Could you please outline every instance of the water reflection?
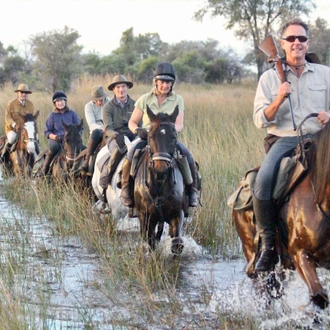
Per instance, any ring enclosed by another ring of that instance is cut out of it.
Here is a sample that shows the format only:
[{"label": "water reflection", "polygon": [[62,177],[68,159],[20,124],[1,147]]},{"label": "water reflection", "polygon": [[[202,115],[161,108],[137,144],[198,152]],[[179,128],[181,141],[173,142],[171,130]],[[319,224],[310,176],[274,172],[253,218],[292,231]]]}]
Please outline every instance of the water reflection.
[{"label": "water reflection", "polygon": [[[284,284],[285,295],[268,305],[266,297],[257,295],[250,279],[247,278],[243,270],[245,263],[243,259],[229,261],[219,260],[214,262],[191,237],[184,237],[185,246],[181,260],[177,291],[177,295],[183,307],[181,314],[174,320],[172,328],[161,323],[161,319],[146,326],[145,319],[133,320],[137,315],[131,309],[131,296],[121,297],[127,304],[118,304],[108,296],[98,255],[88,250],[78,237],[60,238],[50,222],[43,218],[29,218],[11,206],[7,200],[0,196],[1,222],[0,230],[1,264],[10,263],[15,257],[20,256],[18,267],[24,268],[24,272],[17,270],[13,280],[15,284],[14,292],[26,309],[32,311],[35,306],[45,314],[36,316],[31,323],[32,328],[57,329],[86,329],[86,323],[94,329],[124,329],[114,325],[124,320],[129,324],[144,324],[136,328],[151,329],[197,329],[204,328],[205,320],[209,321],[205,329],[225,329],[225,325],[218,315],[226,314],[230,316],[255,321],[254,325],[260,329],[288,328],[293,329],[329,329],[329,316],[327,310],[319,313],[324,325],[315,324],[315,310],[309,303],[307,287],[296,273],[289,273]],[[138,232],[138,224],[124,219],[118,223],[119,230]],[[164,238],[159,246],[165,255],[170,255],[170,238]],[[329,292],[329,272],[320,269],[320,278]],[[166,303],[167,297],[163,297],[155,291],[150,299],[160,303]],[[199,320],[204,319],[204,324]]]}]

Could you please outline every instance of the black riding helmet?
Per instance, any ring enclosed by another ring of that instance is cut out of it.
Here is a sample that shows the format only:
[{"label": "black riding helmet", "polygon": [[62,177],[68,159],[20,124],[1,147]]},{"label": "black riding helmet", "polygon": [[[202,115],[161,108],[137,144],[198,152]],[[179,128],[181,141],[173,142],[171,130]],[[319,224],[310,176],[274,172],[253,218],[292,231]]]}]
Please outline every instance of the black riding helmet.
[{"label": "black riding helmet", "polygon": [[155,81],[157,80],[172,81],[174,82],[176,78],[175,70],[171,63],[165,62],[163,62],[158,65],[155,71],[154,76]]},{"label": "black riding helmet", "polygon": [[62,91],[57,91],[53,94],[52,99],[53,103],[54,103],[59,100],[63,100],[62,99],[66,101],[67,101],[67,97],[65,93]]}]

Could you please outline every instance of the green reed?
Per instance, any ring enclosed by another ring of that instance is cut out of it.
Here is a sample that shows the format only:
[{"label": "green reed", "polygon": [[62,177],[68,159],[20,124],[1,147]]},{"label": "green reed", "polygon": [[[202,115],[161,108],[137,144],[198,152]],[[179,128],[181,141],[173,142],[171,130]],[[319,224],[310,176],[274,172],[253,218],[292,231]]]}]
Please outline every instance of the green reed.
[{"label": "green reed", "polygon": [[[90,251],[98,255],[104,280],[100,288],[114,304],[126,306],[140,319],[147,320],[151,325],[156,317],[161,318],[157,321],[172,327],[176,316],[182,315],[182,300],[176,293],[176,287],[180,281],[178,277],[179,263],[170,262],[159,252],[150,253],[137,233],[118,232],[116,225],[111,216],[101,218],[92,212],[93,203],[86,194],[77,191],[71,182],[57,185],[43,181],[37,182],[28,178],[22,180],[16,179],[4,181],[3,192],[7,199],[11,200],[20,212],[24,211],[27,217],[37,217],[44,218],[52,223],[55,236],[64,239],[69,236],[79,236]],[[245,85],[219,86],[209,85],[203,86],[179,85],[174,89],[185,99],[185,126],[178,138],[188,146],[199,165],[202,178],[201,206],[190,210],[192,219],[184,225],[185,236],[192,236],[204,249],[205,253],[210,253],[216,258],[222,257],[228,259],[242,257],[241,245],[231,220],[231,212],[227,205],[228,198],[234,192],[239,181],[248,169],[258,165],[263,157],[262,132],[256,129],[252,121],[253,100],[255,85]],[[74,92],[68,93],[68,102],[78,113],[80,118],[84,118],[84,104],[89,101],[90,90],[93,85],[102,84],[106,89],[111,77],[84,77],[75,84]],[[42,133],[47,114],[52,110],[51,95],[40,92],[35,92],[29,96],[41,113],[38,119],[39,136],[42,149],[48,145]],[[241,320],[239,315],[232,315],[219,311],[217,329],[236,329],[247,323],[250,329],[255,329],[255,320]],[[25,252],[21,252],[20,258],[8,261],[6,273],[0,274],[5,280],[5,287],[11,295],[13,273],[22,272],[19,268]],[[5,109],[4,101],[15,97],[14,87],[8,85],[0,92],[2,109]],[[50,258],[55,265],[59,265],[61,256],[49,253],[46,247],[39,246],[38,250],[42,258]],[[133,99],[150,90],[152,86],[142,85],[134,85],[129,94]],[[204,284],[200,284],[199,294],[207,306],[211,294]],[[40,315],[47,313],[47,295],[40,290]],[[125,321],[119,316],[112,320],[112,324],[125,327]],[[165,298],[161,301],[153,301],[152,296],[155,290]],[[14,304],[18,310],[17,323],[25,310]],[[89,131],[85,122],[84,142],[87,143]],[[91,323],[88,310],[84,316],[86,326]],[[124,300],[121,290],[132,297],[128,302]],[[186,306],[192,313],[197,313],[193,303]],[[207,323],[201,314],[200,319],[202,329]],[[60,265],[56,275],[61,278]],[[130,323],[137,328],[143,325]]]}]

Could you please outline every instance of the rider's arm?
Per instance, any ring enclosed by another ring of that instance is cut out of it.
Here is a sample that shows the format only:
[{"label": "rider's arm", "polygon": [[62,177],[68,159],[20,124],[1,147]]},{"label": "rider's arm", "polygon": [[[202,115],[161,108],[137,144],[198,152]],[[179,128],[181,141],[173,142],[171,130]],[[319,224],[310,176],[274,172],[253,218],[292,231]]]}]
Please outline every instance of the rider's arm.
[{"label": "rider's arm", "polygon": [[182,131],[183,129],[184,116],[184,112],[183,110],[179,110],[179,113],[176,119],[175,123],[175,127],[178,133]]},{"label": "rider's arm", "polygon": [[139,124],[143,116],[143,113],[139,108],[135,107],[133,112],[130,118],[128,125],[129,129],[135,134],[136,128],[140,127],[139,126]]}]

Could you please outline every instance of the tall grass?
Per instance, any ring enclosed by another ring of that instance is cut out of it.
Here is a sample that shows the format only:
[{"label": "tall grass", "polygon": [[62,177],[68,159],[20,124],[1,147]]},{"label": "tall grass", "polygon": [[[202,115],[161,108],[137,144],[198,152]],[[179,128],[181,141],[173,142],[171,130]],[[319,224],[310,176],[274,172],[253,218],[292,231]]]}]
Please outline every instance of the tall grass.
[{"label": "tall grass", "polygon": [[[263,157],[263,147],[262,140],[264,133],[256,129],[252,121],[253,100],[255,91],[254,83],[239,85],[214,85],[196,86],[180,84],[174,90],[183,97],[185,102],[185,127],[179,138],[191,151],[199,165],[202,178],[201,206],[196,209],[191,209],[192,221],[185,225],[185,235],[193,237],[209,253],[217,258],[235,258],[242,255],[240,243],[232,223],[230,211],[227,205],[227,199],[234,192],[239,181],[247,169],[258,165]],[[155,253],[148,258],[138,235],[131,237],[129,233],[118,233],[111,217],[101,220],[91,212],[92,203],[87,197],[76,191],[70,183],[57,186],[43,182],[37,185],[27,177],[25,180],[13,179],[4,183],[4,192],[6,197],[16,203],[17,207],[32,216],[44,217],[53,222],[56,234],[63,238],[72,235],[78,235],[91,250],[99,255],[106,280],[104,290],[116,303],[124,303],[118,293],[118,286],[124,286],[135,298],[137,291],[144,293],[145,299],[140,309],[137,302],[126,302],[135,306],[131,311],[146,320],[153,318],[155,309],[161,311],[165,308],[171,308],[173,315],[180,314],[180,301],[175,292],[177,281],[177,264],[170,263],[159,254]],[[89,101],[92,86],[100,84],[107,88],[112,77],[84,77],[75,83],[73,92],[68,93],[68,104],[79,114],[80,118],[84,118],[84,105]],[[42,149],[48,145],[43,135],[43,128],[46,118],[52,109],[51,95],[41,92],[34,92],[28,97],[34,104],[36,110],[42,110],[38,120],[39,135]],[[0,92],[0,117],[4,118],[4,112],[8,101],[16,97],[14,92],[16,86],[6,85]],[[170,303],[163,306],[148,298],[156,287],[160,289]],[[128,93],[135,100],[141,95],[149,91],[152,86],[136,84]],[[10,287],[11,268],[21,263],[16,260],[9,260],[4,288]],[[226,315],[220,315],[221,322],[227,324],[236,323],[231,318],[227,320]],[[200,295],[208,298],[209,292],[201,285]],[[84,142],[87,143],[89,132],[85,121]],[[172,320],[165,317],[169,313],[163,313],[164,324],[171,324]],[[21,315],[26,312],[20,309],[17,314]],[[0,126],[0,133],[4,135],[4,129]],[[254,320],[250,320],[248,324],[254,324]],[[0,307],[3,314],[7,311]],[[18,324],[21,317],[16,317]],[[123,320],[118,319],[118,325]],[[123,240],[128,244],[122,245]]]}]

